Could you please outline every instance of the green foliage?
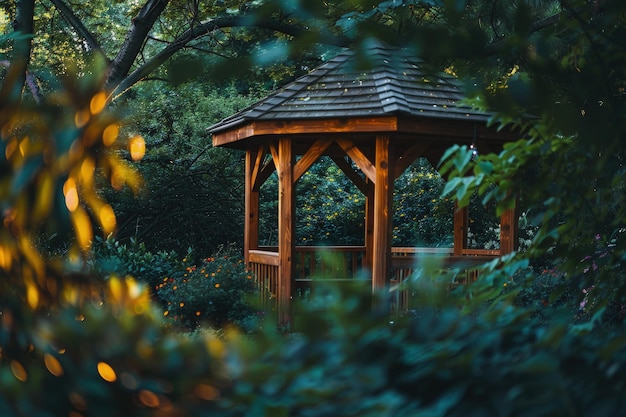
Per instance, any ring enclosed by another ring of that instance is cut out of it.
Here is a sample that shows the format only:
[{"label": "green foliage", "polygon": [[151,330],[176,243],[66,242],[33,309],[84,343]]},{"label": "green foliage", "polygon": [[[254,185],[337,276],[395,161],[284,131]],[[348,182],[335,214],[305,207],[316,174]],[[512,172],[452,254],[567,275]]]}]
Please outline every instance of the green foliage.
[{"label": "green foliage", "polygon": [[221,330],[228,325],[235,325],[248,330],[255,330],[259,325],[258,321],[262,316],[262,312],[257,310],[253,304],[259,300],[258,290],[254,277],[231,247],[220,250],[214,256],[202,260],[198,266],[184,259],[185,269],[171,272],[163,277],[154,287],[156,297],[164,309],[164,315],[178,326],[192,330],[201,325]]},{"label": "green foliage", "polygon": [[[159,251],[155,253],[149,251],[144,243],[139,243],[135,239],[131,239],[129,244],[124,244],[111,237],[104,239],[97,237],[92,248],[93,255],[89,267],[92,272],[104,278],[114,275],[121,276],[131,276],[153,288],[161,282],[161,278],[169,274],[173,271],[183,270],[185,266],[175,251]],[[192,255],[189,249],[187,256]]]},{"label": "green foliage", "polygon": [[248,94],[239,94],[232,84],[220,90],[210,84],[186,83],[170,90],[155,84],[145,85],[125,97],[127,102],[118,105],[131,113],[123,133],[140,132],[146,139],[147,148],[146,155],[138,166],[145,182],[140,199],[128,194],[108,194],[109,199],[119,217],[118,240],[125,242],[132,238],[145,243],[150,251],[173,250],[180,253],[191,247],[198,253],[212,253],[221,244],[228,242],[241,242],[243,234],[243,154],[225,149],[212,149],[206,129],[209,125],[243,108],[258,98],[261,92],[253,91]]},{"label": "green foliage", "polygon": [[371,310],[371,294],[357,295],[353,292],[328,311],[313,310],[302,318],[302,332],[287,340],[269,333],[262,339],[255,339],[255,349],[249,350],[250,368],[245,368],[243,379],[248,383],[235,385],[233,408],[256,415],[400,415],[458,416],[501,415],[557,416],[576,415],[619,414],[626,406],[619,392],[621,385],[620,367],[626,353],[621,336],[610,336],[602,342],[591,336],[581,337],[560,326],[545,327],[522,310],[505,304],[486,313],[465,317],[456,306],[422,307],[413,316],[390,321],[388,316]]},{"label": "green foliage", "polygon": [[222,247],[210,257],[202,259],[197,265],[190,249],[182,259],[175,251],[159,251],[155,253],[148,250],[145,244],[131,240],[129,245],[123,244],[116,240],[110,238],[106,240],[97,239],[90,264],[90,272],[104,279],[114,276],[131,276],[151,289],[151,298],[163,311],[165,316],[177,327],[188,330],[197,330],[201,324],[219,330],[229,325],[241,327],[251,331],[257,329],[263,313],[254,307],[259,301],[259,291],[255,283],[253,275],[244,265],[239,252],[234,246]]}]

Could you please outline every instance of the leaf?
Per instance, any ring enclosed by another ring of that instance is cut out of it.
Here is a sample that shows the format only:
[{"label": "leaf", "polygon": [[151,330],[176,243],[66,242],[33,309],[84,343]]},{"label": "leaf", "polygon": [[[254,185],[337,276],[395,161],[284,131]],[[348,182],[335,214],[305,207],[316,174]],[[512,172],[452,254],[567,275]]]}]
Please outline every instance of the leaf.
[{"label": "leaf", "polygon": [[444,189],[441,196],[445,196],[453,192],[459,185],[462,181],[462,178],[456,177],[451,179],[445,184]]}]

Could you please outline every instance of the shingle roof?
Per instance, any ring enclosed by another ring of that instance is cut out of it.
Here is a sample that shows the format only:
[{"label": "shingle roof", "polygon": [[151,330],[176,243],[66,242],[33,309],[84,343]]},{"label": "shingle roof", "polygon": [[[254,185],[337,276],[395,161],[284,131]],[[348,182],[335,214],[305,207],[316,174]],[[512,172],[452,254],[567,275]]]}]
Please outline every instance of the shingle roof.
[{"label": "shingle roof", "polygon": [[485,122],[490,114],[455,105],[463,96],[458,87],[458,80],[446,74],[439,72],[435,78],[423,62],[405,50],[377,46],[367,53],[371,64],[369,69],[360,69],[356,63],[355,51],[348,50],[287,85],[275,93],[245,109],[209,127],[208,132],[214,133],[236,127],[248,122],[260,120],[282,120],[385,116],[400,115]]}]

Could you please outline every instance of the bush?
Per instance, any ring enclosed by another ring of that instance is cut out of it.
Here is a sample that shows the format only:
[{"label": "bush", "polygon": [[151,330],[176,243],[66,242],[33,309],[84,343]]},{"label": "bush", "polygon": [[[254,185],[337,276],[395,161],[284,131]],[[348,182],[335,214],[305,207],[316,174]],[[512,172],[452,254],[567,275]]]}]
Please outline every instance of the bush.
[{"label": "bush", "polygon": [[234,253],[233,247],[222,248],[212,257],[204,259],[197,266],[185,261],[184,269],[175,271],[161,278],[159,283],[153,287],[157,298],[165,310],[163,315],[173,320],[176,324],[189,329],[195,329],[202,323],[206,323],[214,328],[221,328],[228,324],[233,324],[250,330],[259,314],[252,304],[258,291],[253,275],[245,266],[242,259]]},{"label": "bush", "polygon": [[[147,249],[144,243],[131,238],[129,246],[111,237],[104,239],[96,236],[93,246],[93,254],[90,264],[91,270],[98,275],[105,277],[112,275],[130,275],[153,288],[161,282],[160,278],[184,267],[177,252],[172,251],[159,251],[154,253]],[[192,253],[189,248],[188,256]]]}]

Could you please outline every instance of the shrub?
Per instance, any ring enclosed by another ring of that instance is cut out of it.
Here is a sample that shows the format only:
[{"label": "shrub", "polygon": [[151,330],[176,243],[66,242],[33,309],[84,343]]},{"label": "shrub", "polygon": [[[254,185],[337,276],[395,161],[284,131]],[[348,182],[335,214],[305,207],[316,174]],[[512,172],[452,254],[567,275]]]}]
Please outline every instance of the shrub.
[{"label": "shrub", "polygon": [[189,329],[195,329],[202,323],[206,323],[215,328],[221,328],[228,324],[235,324],[250,329],[254,324],[254,318],[259,315],[251,303],[258,290],[252,273],[246,267],[240,257],[235,255],[232,247],[226,247],[219,250],[214,256],[203,259],[197,266],[187,262],[182,270],[174,271],[170,274],[161,278],[160,282],[153,287],[157,298],[163,306],[165,316],[173,320],[176,324]]},{"label": "shrub", "polygon": [[[129,244],[124,244],[111,237],[104,239],[96,237],[94,241],[90,269],[97,274],[104,277],[111,275],[130,275],[154,288],[160,281],[162,277],[184,267],[177,252],[172,251],[159,251],[155,253],[147,249],[144,243],[131,238]],[[192,252],[189,248],[187,256]]]}]

